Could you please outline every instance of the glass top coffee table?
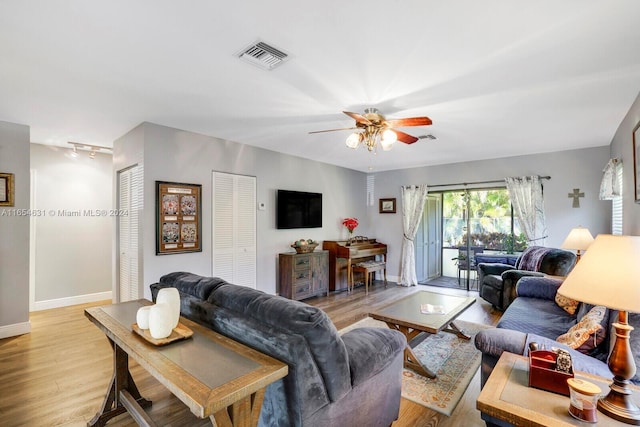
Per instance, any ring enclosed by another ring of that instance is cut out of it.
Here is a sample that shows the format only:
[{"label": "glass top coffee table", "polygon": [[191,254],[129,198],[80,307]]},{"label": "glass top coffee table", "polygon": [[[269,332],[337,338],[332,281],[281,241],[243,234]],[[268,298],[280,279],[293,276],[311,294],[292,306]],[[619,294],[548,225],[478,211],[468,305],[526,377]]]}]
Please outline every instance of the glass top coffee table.
[{"label": "glass top coffee table", "polygon": [[[370,317],[385,322],[391,329],[395,329],[403,333],[407,339],[407,346],[404,352],[404,366],[424,376],[435,378],[436,374],[421,364],[412,349],[411,343],[420,333],[436,334],[441,331],[452,333],[463,339],[471,339],[452,322],[477,300],[473,297],[464,297],[445,295],[427,291],[420,291],[401,299],[377,311],[369,313]],[[431,313],[423,313],[421,307]]]}]

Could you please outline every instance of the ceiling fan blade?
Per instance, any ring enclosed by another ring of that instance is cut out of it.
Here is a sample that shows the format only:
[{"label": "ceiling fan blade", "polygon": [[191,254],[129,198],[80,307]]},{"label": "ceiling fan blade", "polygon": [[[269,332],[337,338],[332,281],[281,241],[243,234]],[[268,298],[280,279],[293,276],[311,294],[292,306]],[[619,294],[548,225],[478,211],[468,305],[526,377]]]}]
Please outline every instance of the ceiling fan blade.
[{"label": "ceiling fan blade", "polygon": [[337,131],[346,130],[359,129],[356,127],[351,127],[347,128],[333,129],[328,130],[314,131],[308,132],[309,134],[313,134],[320,133]]},{"label": "ceiling fan blade", "polygon": [[367,125],[371,125],[372,123],[365,117],[360,114],[351,112],[343,111],[343,113],[353,118],[357,123],[361,123]]},{"label": "ceiling fan blade", "polygon": [[432,120],[427,117],[415,117],[411,118],[399,119],[394,119],[386,120],[386,124],[390,127],[398,127],[421,126],[426,126],[432,124]]},{"label": "ceiling fan blade", "polygon": [[397,137],[397,140],[407,144],[411,144],[419,140],[418,139],[418,138],[398,130],[394,129],[391,130],[396,133]]}]

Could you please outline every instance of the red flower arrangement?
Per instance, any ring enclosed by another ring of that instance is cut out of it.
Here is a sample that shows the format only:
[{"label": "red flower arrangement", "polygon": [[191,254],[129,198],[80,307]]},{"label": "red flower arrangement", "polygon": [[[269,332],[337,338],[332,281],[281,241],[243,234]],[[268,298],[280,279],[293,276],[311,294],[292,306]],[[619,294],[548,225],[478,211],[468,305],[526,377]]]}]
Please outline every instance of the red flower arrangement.
[{"label": "red flower arrangement", "polygon": [[353,231],[358,225],[359,224],[357,218],[345,218],[342,222],[342,223],[349,231],[349,233],[352,233]]}]

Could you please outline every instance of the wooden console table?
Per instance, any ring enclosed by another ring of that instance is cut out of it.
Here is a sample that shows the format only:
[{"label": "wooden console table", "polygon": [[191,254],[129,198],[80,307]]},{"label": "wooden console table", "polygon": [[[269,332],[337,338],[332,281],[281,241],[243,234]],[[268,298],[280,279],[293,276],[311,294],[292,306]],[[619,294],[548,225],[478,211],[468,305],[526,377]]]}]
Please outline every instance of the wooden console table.
[{"label": "wooden console table", "polygon": [[329,267],[329,262],[328,251],[324,250],[314,251],[315,252],[297,254],[291,252],[279,254],[279,295],[291,299],[300,300],[314,296],[324,294],[329,295],[328,281]]},{"label": "wooden console table", "polygon": [[[504,351],[477,399],[476,405],[485,421],[487,415],[515,426],[538,426],[542,427],[551,426],[582,426],[593,425],[575,420],[569,413],[569,397],[528,386],[528,358]],[[575,376],[597,384],[605,394],[609,389],[610,380],[591,374],[577,372]],[[617,421],[598,411],[598,426],[629,426]],[[634,387],[634,402],[639,403],[640,399],[638,389]]]},{"label": "wooden console table", "polygon": [[130,356],[185,404],[199,418],[210,417],[214,426],[257,426],[265,391],[267,385],[287,375],[288,371],[287,365],[219,334],[208,328],[181,317],[180,322],[195,332],[191,338],[158,347],[147,342],[132,331],[138,308],[152,303],[144,299],[117,304],[85,309],[85,316],[105,333],[113,349],[114,371],[103,404],[94,418],[89,422],[88,426],[104,426],[111,418],[128,411],[139,425],[148,426],[156,425],[142,409],[151,406],[151,402],[141,396],[129,371],[128,359]]}]

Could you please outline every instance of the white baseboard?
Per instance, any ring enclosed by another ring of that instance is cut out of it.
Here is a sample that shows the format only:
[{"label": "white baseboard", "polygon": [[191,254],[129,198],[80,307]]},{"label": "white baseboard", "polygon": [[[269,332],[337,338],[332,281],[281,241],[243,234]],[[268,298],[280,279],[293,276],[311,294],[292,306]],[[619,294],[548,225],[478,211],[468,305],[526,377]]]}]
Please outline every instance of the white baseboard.
[{"label": "white baseboard", "polygon": [[29,320],[28,322],[24,322],[5,326],[0,326],[0,339],[26,334],[31,332],[31,325]]},{"label": "white baseboard", "polygon": [[55,299],[40,301],[35,301],[33,307],[33,311],[37,311],[55,308],[64,307],[80,304],[112,299],[112,291],[107,291],[105,292],[95,293]]}]

